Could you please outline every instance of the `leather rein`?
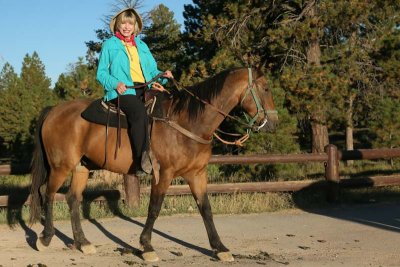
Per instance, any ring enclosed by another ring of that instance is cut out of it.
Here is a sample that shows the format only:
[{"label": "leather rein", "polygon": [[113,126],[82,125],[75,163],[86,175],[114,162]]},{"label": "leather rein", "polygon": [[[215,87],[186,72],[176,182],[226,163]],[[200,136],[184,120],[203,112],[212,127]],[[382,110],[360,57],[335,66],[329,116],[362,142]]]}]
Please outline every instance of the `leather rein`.
[{"label": "leather rein", "polygon": [[[243,135],[237,134],[225,133],[218,129],[218,131],[228,135],[236,136],[242,136],[234,141],[228,141],[224,140],[214,132],[213,135],[220,141],[225,144],[232,145],[243,146],[243,143],[248,140],[252,128],[256,120],[260,113],[264,113],[266,118],[261,125],[254,129],[258,130],[266,124],[267,120],[267,113],[277,112],[275,111],[266,111],[262,106],[255,90],[255,83],[252,77],[252,72],[251,68],[248,68],[249,75],[248,86],[244,97],[241,99],[241,105],[247,96],[250,91],[252,95],[257,107],[257,111],[256,115],[252,118],[248,119],[248,117],[245,113],[245,116],[247,123],[233,116],[232,116],[208,102],[201,99],[193,93],[181,85],[173,78],[173,82],[176,88],[180,91],[184,90],[184,91],[197,100],[209,106],[215,110],[226,118],[230,118],[243,125],[247,128],[247,133]],[[169,119],[169,115],[172,103],[172,101],[167,113],[167,117],[165,118],[152,117],[154,120],[163,122],[175,129],[184,135],[202,144],[210,144],[212,141],[212,137],[208,139],[205,139],[195,134],[184,128],[177,123]]]}]

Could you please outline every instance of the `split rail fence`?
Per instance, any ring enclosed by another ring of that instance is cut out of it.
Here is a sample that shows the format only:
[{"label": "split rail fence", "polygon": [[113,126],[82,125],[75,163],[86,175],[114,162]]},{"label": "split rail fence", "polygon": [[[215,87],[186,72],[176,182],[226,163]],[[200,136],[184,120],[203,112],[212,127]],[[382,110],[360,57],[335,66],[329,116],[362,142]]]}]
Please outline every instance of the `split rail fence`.
[{"label": "split rail fence", "polygon": [[[400,175],[381,176],[340,179],[339,172],[339,161],[356,160],[370,160],[400,158],[400,148],[390,149],[362,149],[347,151],[339,151],[335,145],[328,145],[325,149],[325,153],[313,154],[259,155],[242,155],[236,156],[220,155],[213,155],[210,160],[209,164],[265,164],[288,163],[297,163],[320,162],[324,164],[325,168],[325,180],[283,181],[279,182],[260,182],[217,184],[209,184],[207,189],[208,193],[226,193],[249,192],[294,192],[309,188],[325,190],[328,201],[334,202],[338,200],[340,188],[351,187],[371,187],[400,185]],[[93,200],[104,200],[111,196],[115,198],[122,198],[126,204],[132,207],[138,207],[140,199],[140,194],[149,194],[150,187],[140,188],[139,180],[133,176],[124,176],[124,183],[125,191],[121,192],[117,190],[106,190],[98,193],[99,196]],[[27,172],[27,166],[20,166],[0,165],[0,175],[4,175]],[[168,190],[167,195],[180,195],[191,194],[190,188],[186,185],[173,185]],[[8,206],[9,201],[9,196],[0,196],[0,206]],[[58,193],[55,201],[65,201],[64,195]],[[29,203],[29,197],[25,203]]]}]

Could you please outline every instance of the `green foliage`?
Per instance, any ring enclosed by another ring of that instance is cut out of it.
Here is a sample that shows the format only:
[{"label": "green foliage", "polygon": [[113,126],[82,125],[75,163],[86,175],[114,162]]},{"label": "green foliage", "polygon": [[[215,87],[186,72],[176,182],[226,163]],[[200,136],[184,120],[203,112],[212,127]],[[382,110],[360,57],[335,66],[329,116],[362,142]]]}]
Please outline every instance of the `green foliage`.
[{"label": "green foliage", "polygon": [[183,34],[183,38],[185,53],[185,57],[180,63],[183,67],[181,82],[188,85],[196,83],[225,69],[236,66],[241,66],[239,60],[235,58],[232,50],[230,47],[219,44],[215,37],[215,32],[222,22],[228,20],[224,7],[229,1],[211,1],[193,1],[193,5],[185,5],[184,9],[185,25],[185,31]]},{"label": "green foliage", "polygon": [[145,27],[143,31],[144,35],[143,39],[150,48],[155,59],[156,59],[159,69],[163,71],[168,70],[172,70],[174,73],[178,70],[177,63],[182,56],[180,25],[176,21],[174,18],[174,13],[170,11],[167,7],[161,4],[150,11],[149,16],[151,23],[150,25]]},{"label": "green foliage", "polygon": [[[244,148],[232,148],[216,144],[213,152],[238,154],[253,153],[290,153],[299,151],[311,143],[310,122],[316,120],[343,137],[345,127],[361,127],[366,130],[356,140],[360,148],[371,144],[375,147],[398,147],[398,107],[400,96],[399,84],[400,78],[400,0],[365,1],[361,0],[318,1],[286,0],[273,1],[253,0],[225,1],[195,0],[184,8],[184,32],[180,33],[180,27],[173,18],[173,13],[163,5],[159,5],[144,17],[145,26],[141,37],[147,42],[155,57],[161,70],[171,69],[183,85],[191,85],[228,68],[239,66],[259,67],[266,73],[274,94],[280,121],[276,133],[261,133],[252,135]],[[35,119],[43,107],[57,102],[82,97],[99,97],[104,93],[95,79],[97,56],[104,41],[111,36],[107,26],[110,16],[104,20],[106,28],[96,30],[97,40],[86,42],[87,47],[86,62],[81,58],[70,66],[68,72],[60,75],[54,90],[50,90],[50,79],[46,78],[44,66],[36,52],[24,58],[21,74],[17,75],[10,64],[6,63],[0,74],[0,141],[2,154],[29,157]],[[230,169],[244,173],[250,170],[253,176],[267,174],[271,177],[280,172],[279,168],[239,167]],[[123,1],[117,0],[112,13],[128,5],[138,7],[142,1]],[[241,132],[241,127],[228,120],[223,126],[234,132]],[[217,176],[226,170],[217,168],[212,171]]]},{"label": "green foliage", "polygon": [[100,84],[96,80],[96,69],[91,68],[89,65],[84,63],[83,58],[79,58],[78,62],[74,64],[70,64],[70,69],[67,73],[61,74],[55,86],[54,90],[57,95],[60,99],[66,100],[70,100],[78,98],[100,98],[103,94],[103,90]]},{"label": "green foliage", "polygon": [[56,100],[55,96],[52,90],[50,89],[51,83],[50,79],[46,77],[44,65],[36,52],[33,52],[32,56],[26,55],[23,61],[21,73],[20,75],[23,87],[23,90],[28,91],[30,95],[30,104],[33,108],[33,115],[36,116],[45,107],[54,104]]},{"label": "green foliage", "polygon": [[373,132],[376,136],[375,140],[373,142],[374,147],[379,148],[389,148],[400,147],[400,99],[395,99],[390,97],[386,97],[376,101],[372,114],[373,119],[370,124]]},{"label": "green foliage", "polygon": [[15,74],[13,68],[8,64],[4,65],[1,75],[0,110],[2,115],[0,118],[0,135],[8,151],[12,154],[14,158],[24,161],[30,160],[30,154],[32,147],[33,134],[35,125],[35,120],[42,109],[46,106],[51,105],[56,101],[52,90],[50,90],[50,79],[46,77],[44,65],[35,51],[31,56],[26,55],[23,62],[20,77]]}]

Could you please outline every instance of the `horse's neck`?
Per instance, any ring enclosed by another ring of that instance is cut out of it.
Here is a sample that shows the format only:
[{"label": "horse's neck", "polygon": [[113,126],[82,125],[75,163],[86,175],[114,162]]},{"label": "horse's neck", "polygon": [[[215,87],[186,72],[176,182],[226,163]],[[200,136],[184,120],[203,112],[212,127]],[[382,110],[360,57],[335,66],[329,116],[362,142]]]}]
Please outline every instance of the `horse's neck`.
[{"label": "horse's neck", "polygon": [[219,126],[225,118],[225,115],[230,113],[234,107],[238,104],[238,97],[234,93],[230,92],[225,92],[225,89],[221,94],[212,101],[205,109],[205,111],[202,117],[203,121],[208,125],[210,125],[210,131],[213,133]]},{"label": "horse's neck", "polygon": [[213,134],[225,118],[224,114],[228,114],[238,103],[238,98],[231,92],[221,92],[221,94],[215,98],[208,104],[206,104],[203,112],[193,121],[189,121],[186,116],[179,116],[178,123],[185,127],[193,133],[206,139],[211,138]]}]

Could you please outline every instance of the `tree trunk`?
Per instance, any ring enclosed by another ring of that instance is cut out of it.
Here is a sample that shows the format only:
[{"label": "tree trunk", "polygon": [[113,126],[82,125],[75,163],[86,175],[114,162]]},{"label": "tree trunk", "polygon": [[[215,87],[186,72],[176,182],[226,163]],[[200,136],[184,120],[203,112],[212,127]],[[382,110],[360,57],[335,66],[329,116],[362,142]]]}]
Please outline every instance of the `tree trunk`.
[{"label": "tree trunk", "polygon": [[125,198],[125,203],[128,207],[133,208],[139,208],[140,204],[140,183],[139,179],[136,175],[130,174],[132,175],[126,174],[122,177],[124,177]]},{"label": "tree trunk", "polygon": [[[312,141],[312,153],[324,153],[325,146],[329,144],[328,130],[325,121],[326,121],[325,116],[322,112],[314,111],[314,114],[311,114]],[[306,51],[307,57],[307,61],[308,65],[320,66],[321,51],[320,48],[319,40],[317,36],[310,40],[310,44]],[[316,16],[315,2],[312,7],[311,6],[306,16],[312,17]],[[316,25],[312,25],[312,27],[319,27]]]},{"label": "tree trunk", "polygon": [[324,150],[325,146],[329,144],[328,131],[328,130],[326,125],[319,122],[312,121],[311,123],[312,135],[312,153],[324,153]]},{"label": "tree trunk", "polygon": [[[346,150],[354,150],[354,143],[353,132],[354,127],[353,120],[353,104],[355,97],[355,96],[353,93],[349,98],[349,103],[348,108],[346,114]],[[354,161],[353,160],[349,160],[345,162],[348,166],[353,165]]]}]

